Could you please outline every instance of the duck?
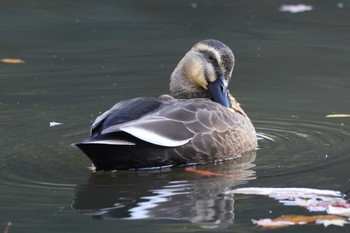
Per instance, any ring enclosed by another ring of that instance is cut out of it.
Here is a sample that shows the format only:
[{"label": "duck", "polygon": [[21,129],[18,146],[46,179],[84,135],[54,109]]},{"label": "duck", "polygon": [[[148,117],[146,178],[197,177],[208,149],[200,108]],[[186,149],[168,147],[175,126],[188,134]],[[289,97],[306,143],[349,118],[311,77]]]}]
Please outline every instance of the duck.
[{"label": "duck", "polygon": [[235,64],[235,58],[231,49],[222,42],[214,39],[206,39],[198,42],[184,55],[170,76],[170,95],[166,94],[156,97],[138,97],[120,102],[96,118],[91,127],[90,135],[87,139],[74,144],[85,153],[92,162],[96,170],[130,170],[164,168],[175,166],[182,166],[197,165],[221,162],[239,157],[257,148],[257,138],[255,129],[251,121],[240,105],[229,91],[228,86]]}]

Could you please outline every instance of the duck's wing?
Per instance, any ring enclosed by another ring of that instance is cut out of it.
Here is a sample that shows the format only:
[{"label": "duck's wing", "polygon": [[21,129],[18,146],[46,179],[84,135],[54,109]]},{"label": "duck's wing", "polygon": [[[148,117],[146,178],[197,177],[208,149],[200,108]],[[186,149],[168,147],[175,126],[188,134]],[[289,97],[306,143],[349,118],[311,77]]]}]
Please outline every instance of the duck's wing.
[{"label": "duck's wing", "polygon": [[163,99],[152,97],[140,97],[128,100],[119,102],[110,109],[105,112],[96,118],[92,125],[91,130],[91,135],[98,132],[102,129],[107,125],[116,125],[131,121],[138,119],[143,116],[158,109],[162,103]]},{"label": "duck's wing", "polygon": [[[198,99],[190,100],[167,100],[156,98],[138,98],[129,101],[120,103],[116,105],[110,110],[100,116],[95,122],[93,126],[93,132],[96,131],[102,135],[118,132],[122,131],[142,140],[157,145],[171,147],[180,146],[185,144],[193,138],[197,133],[210,133],[214,131],[222,132],[226,130],[232,122],[228,122],[224,115],[231,112],[229,110],[209,100]],[[142,107],[141,111],[138,107]]]}]

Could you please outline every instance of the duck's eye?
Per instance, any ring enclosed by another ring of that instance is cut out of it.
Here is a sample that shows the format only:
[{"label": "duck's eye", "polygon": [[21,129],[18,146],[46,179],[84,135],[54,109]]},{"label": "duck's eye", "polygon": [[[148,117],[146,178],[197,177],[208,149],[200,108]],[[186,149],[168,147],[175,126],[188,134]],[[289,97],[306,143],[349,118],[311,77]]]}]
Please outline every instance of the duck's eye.
[{"label": "duck's eye", "polygon": [[210,54],[208,55],[208,59],[210,62],[214,62],[215,60],[215,59],[214,55]]}]

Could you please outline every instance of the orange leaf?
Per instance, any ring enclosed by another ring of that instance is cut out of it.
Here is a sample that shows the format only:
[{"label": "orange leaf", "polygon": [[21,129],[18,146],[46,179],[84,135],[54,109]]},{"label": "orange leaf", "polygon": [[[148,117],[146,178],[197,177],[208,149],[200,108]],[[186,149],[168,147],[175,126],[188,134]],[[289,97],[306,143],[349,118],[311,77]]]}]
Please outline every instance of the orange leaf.
[{"label": "orange leaf", "polygon": [[322,220],[346,220],[346,218],[340,216],[332,215],[316,215],[312,216],[298,215],[286,215],[274,219],[270,219],[252,220],[253,222],[254,223],[265,228],[273,229],[285,227],[292,225],[315,224],[317,221]]},{"label": "orange leaf", "polygon": [[225,177],[232,177],[232,175],[223,174],[217,173],[212,172],[203,170],[197,170],[190,167],[188,167],[184,169],[187,172],[192,172],[200,175],[207,176]]},{"label": "orange leaf", "polygon": [[9,64],[21,64],[25,63],[25,61],[21,59],[11,58],[3,58],[5,59],[0,59],[0,63],[1,62]]},{"label": "orange leaf", "polygon": [[329,220],[342,219],[346,219],[344,218],[339,216],[333,215],[316,215],[312,216],[298,215],[284,215],[286,216],[282,216],[275,219],[273,220],[280,221],[285,221],[294,222],[295,224],[306,223],[313,223],[317,221],[315,220]]}]

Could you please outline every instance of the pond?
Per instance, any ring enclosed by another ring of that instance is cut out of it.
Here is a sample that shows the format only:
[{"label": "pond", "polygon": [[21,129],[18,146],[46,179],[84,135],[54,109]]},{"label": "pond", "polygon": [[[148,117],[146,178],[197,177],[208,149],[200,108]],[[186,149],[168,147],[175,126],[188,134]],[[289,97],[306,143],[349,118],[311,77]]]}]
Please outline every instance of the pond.
[{"label": "pond", "polygon": [[[296,13],[280,11],[285,1],[158,1],[63,1],[55,0],[9,1],[0,2],[0,58],[22,59],[16,64],[0,62],[0,116],[1,122],[0,185],[0,231],[11,221],[10,233],[51,232],[247,232],[261,230],[252,224],[251,219],[275,218],[285,214],[309,214],[304,208],[284,206],[266,197],[249,195],[227,195],[226,191],[241,187],[299,187],[338,190],[345,193],[349,188],[350,143],[350,118],[326,118],[330,114],[350,114],[350,96],[350,30],[350,1],[307,1],[305,11]],[[110,173],[95,173],[90,169],[91,163],[83,153],[70,145],[87,137],[91,123],[100,114],[119,101],[139,96],[156,96],[169,92],[169,77],[176,64],[193,44],[206,38],[215,38],[230,46],[237,58],[230,89],[252,120],[260,137],[258,150],[233,161],[196,167],[198,169],[231,176],[206,176],[180,168],[157,171],[126,171]],[[273,232],[348,232],[350,227],[329,227],[309,225],[278,229]],[[50,128],[50,122],[63,123]]]}]

